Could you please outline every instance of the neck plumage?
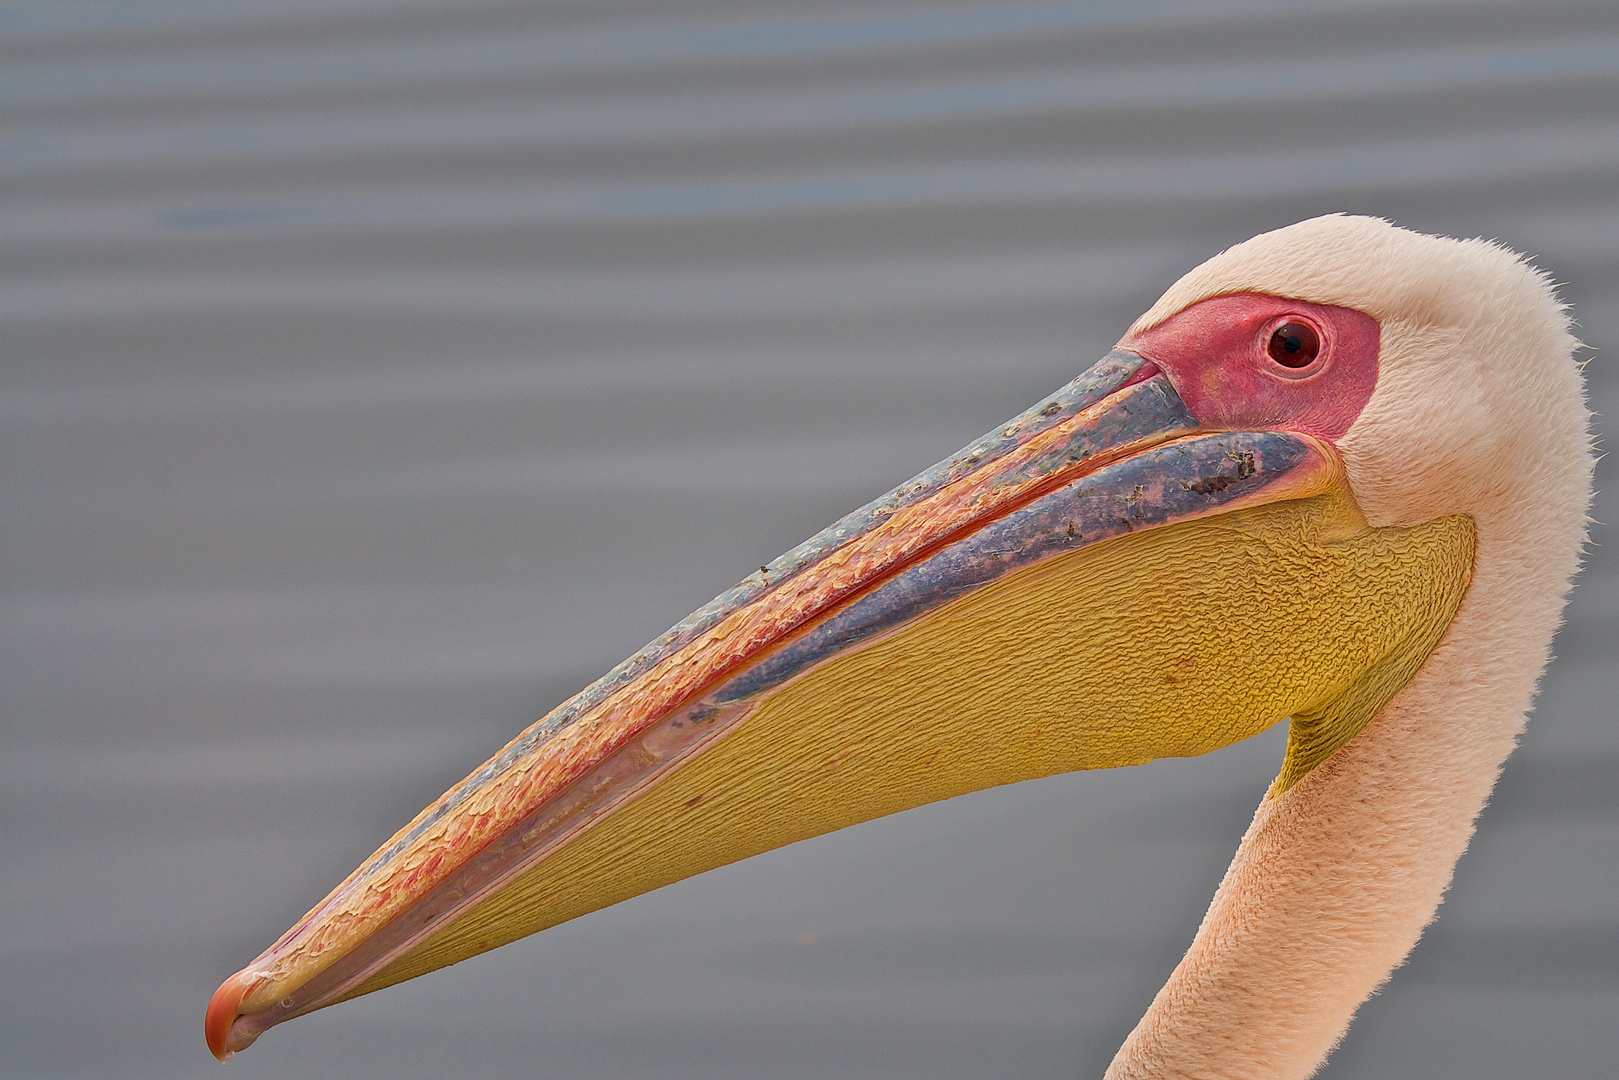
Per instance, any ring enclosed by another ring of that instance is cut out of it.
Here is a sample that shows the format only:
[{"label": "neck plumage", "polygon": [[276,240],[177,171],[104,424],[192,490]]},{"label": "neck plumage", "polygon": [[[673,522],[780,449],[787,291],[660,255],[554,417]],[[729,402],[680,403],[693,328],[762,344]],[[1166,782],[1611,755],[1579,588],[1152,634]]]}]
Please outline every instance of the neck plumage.
[{"label": "neck plumage", "polygon": [[1433,917],[1500,769],[1523,726],[1577,562],[1582,523],[1556,522],[1561,535],[1547,556],[1547,521],[1513,528],[1506,513],[1480,518],[1474,579],[1446,634],[1417,675],[1357,737],[1284,794],[1263,801],[1186,955],[1106,1072],[1109,1080],[1303,1078],[1313,1074],[1345,1032],[1356,1009],[1404,959]]}]

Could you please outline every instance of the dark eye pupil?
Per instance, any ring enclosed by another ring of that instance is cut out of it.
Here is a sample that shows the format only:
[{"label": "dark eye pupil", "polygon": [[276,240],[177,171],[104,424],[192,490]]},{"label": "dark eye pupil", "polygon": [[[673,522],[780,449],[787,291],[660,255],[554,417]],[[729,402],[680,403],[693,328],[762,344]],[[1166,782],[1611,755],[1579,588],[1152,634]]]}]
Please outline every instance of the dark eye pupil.
[{"label": "dark eye pupil", "polygon": [[1320,344],[1318,336],[1314,329],[1305,323],[1287,322],[1276,328],[1269,339],[1268,353],[1277,363],[1290,368],[1302,368],[1311,364],[1319,354]]}]

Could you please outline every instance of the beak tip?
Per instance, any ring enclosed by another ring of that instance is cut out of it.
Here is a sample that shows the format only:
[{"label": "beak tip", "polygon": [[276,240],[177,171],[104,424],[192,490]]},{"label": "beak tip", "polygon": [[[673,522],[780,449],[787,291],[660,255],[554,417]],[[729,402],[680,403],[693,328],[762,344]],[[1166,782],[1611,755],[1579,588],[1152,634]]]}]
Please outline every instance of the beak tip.
[{"label": "beak tip", "polygon": [[242,1000],[257,981],[245,972],[239,972],[226,980],[217,990],[210,1001],[205,1016],[205,1036],[209,1049],[220,1062],[228,1061],[236,1051],[247,1045],[229,1046],[232,1027],[239,1014],[239,1007]]}]

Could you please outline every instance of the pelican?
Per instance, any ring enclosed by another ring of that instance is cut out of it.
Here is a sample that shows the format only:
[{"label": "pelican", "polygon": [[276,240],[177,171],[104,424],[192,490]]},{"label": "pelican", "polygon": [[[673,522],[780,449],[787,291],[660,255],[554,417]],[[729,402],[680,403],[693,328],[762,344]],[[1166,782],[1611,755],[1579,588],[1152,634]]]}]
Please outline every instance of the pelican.
[{"label": "pelican", "polygon": [[279,1022],[388,986],[707,869],[916,805],[1031,777],[1202,754],[1289,721],[1284,758],[1188,950],[1112,1062],[1107,1077],[1294,1078],[1312,1074],[1430,923],[1499,771],[1523,726],[1583,547],[1594,462],[1570,319],[1545,275],[1498,243],[1419,235],[1374,218],[1331,215],[1260,235],[1211,258],[1176,282],[1098,363],[1031,409],[743,579],[530,728],[409,823],[260,956],[223,983],[206,1010],[206,1042],[222,1061]]}]

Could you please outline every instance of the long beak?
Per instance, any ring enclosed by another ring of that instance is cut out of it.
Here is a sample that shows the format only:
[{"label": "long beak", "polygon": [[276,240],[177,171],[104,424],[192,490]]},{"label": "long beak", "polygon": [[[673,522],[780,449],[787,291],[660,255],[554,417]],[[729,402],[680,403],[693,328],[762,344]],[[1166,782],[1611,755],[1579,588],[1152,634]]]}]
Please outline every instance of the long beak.
[{"label": "long beak", "polygon": [[[787,843],[967,791],[1053,773],[1204,753],[1296,717],[1279,792],[1353,734],[1425,658],[1459,601],[1466,575],[1435,606],[1418,550],[1471,565],[1471,534],[1369,529],[1353,505],[1331,446],[1297,432],[1204,432],[1156,365],[1118,349],[1051,398],[786,554],[705,606],[529,729],[407,825],[261,956],[222,985],[206,1011],[207,1044],[222,1061],[276,1023],[434,969],[667,883]],[[1410,604],[1388,603],[1389,566],[1414,566]]]}]

